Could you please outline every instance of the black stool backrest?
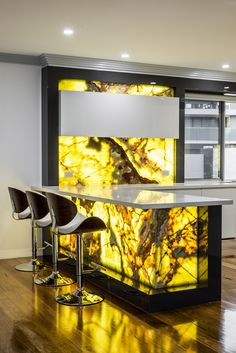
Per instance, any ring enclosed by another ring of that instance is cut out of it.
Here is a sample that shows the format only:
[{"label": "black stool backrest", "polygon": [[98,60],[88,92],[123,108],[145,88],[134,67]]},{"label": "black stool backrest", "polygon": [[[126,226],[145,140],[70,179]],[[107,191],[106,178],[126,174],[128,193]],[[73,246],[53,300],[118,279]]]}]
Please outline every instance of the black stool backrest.
[{"label": "black stool backrest", "polygon": [[43,195],[36,192],[28,191],[26,191],[26,194],[28,202],[33,214],[34,219],[37,220],[38,220],[44,217],[49,213],[49,209],[47,201],[46,196]]},{"label": "black stool backrest", "polygon": [[88,233],[92,232],[101,231],[106,229],[106,226],[102,219],[99,218],[95,216],[91,216],[83,221],[79,227],[79,232],[84,233]]},{"label": "black stool backrest", "polygon": [[28,203],[26,195],[23,191],[10,187],[8,187],[8,189],[10,196],[11,201],[13,210],[16,213],[20,213],[24,211],[29,206]]},{"label": "black stool backrest", "polygon": [[56,226],[62,226],[67,224],[76,216],[77,212],[77,208],[74,202],[65,197],[52,193],[45,193],[46,195],[50,211],[53,210],[52,214],[55,218],[56,224]]}]

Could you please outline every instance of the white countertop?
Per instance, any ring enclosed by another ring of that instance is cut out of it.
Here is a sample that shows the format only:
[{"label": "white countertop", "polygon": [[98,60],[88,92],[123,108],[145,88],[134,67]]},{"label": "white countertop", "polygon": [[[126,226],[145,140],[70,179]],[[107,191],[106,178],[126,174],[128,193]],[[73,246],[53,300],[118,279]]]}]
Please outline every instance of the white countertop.
[{"label": "white countertop", "polygon": [[[132,188],[151,190],[178,190],[199,189],[205,189],[226,188],[236,188],[236,181],[231,181],[211,180],[190,180],[192,181],[187,181],[183,183],[179,183],[159,184],[152,183],[148,184],[132,184]],[[128,184],[123,184],[118,186],[124,188],[128,188],[131,186]]]},{"label": "white countertop", "polygon": [[175,193],[144,189],[145,185],[137,187],[137,185],[130,185],[126,186],[122,185],[99,186],[81,187],[70,186],[66,187],[51,186],[33,186],[32,190],[36,191],[53,192],[74,197],[95,201],[99,201],[114,204],[124,205],[129,207],[145,209],[156,209],[180,207],[193,206],[209,206],[233,204],[233,201],[229,199],[224,199],[208,197],[180,194],[175,194]]}]

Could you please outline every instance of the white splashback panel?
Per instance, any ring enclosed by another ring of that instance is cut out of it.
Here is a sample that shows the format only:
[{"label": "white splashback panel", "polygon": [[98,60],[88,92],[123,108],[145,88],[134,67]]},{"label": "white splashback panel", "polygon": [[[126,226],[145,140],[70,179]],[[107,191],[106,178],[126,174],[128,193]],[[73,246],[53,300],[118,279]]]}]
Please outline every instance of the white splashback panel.
[{"label": "white splashback panel", "polygon": [[60,91],[60,116],[61,120],[60,135],[67,136],[126,137],[136,137],[171,138],[179,138],[179,98],[169,97],[148,96],[106,93],[88,92]]}]

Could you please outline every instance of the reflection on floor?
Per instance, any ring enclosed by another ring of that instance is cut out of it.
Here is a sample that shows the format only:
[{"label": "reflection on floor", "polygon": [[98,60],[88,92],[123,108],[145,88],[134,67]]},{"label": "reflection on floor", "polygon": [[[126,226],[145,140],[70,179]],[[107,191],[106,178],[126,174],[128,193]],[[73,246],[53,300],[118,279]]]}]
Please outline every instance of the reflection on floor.
[{"label": "reflection on floor", "polygon": [[223,245],[223,299],[221,303],[215,303],[180,309],[174,311],[151,314],[147,314],[132,307],[106,294],[106,300],[100,304],[80,309],[61,306],[55,303],[54,296],[60,291],[68,291],[68,287],[58,290],[34,286],[32,274],[28,273],[21,273],[14,270],[14,266],[23,259],[7,260],[0,260],[0,353],[26,353],[30,352],[39,353],[118,353],[210,353],[215,352],[236,353],[236,240],[224,240]]}]

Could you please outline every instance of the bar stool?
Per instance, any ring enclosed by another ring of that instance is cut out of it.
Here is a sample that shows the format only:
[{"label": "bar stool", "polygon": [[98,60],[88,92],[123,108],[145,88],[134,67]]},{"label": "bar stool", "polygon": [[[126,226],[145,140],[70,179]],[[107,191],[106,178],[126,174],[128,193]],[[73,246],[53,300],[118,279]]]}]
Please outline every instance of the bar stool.
[{"label": "bar stool", "polygon": [[[58,270],[58,239],[57,235],[53,231],[52,236],[52,252],[53,266],[53,270],[51,274],[47,276],[43,276],[35,277],[34,282],[35,284],[50,287],[57,287],[62,286],[69,285],[75,282],[72,278],[61,275]],[[49,210],[47,199],[45,196],[35,192],[26,191],[27,198],[31,209],[33,214],[35,218],[35,223],[37,227],[44,227],[48,226],[52,224],[52,219]]]},{"label": "bar stool", "polygon": [[[26,191],[26,195],[28,203],[31,213],[32,227],[33,225],[35,240],[35,246],[37,245],[38,231],[41,228],[43,228],[51,226],[52,222],[48,206],[46,197],[42,194],[30,191]],[[47,246],[40,248],[42,249],[46,249],[50,244],[45,245]],[[37,248],[35,250],[37,253]]]},{"label": "bar stool", "polygon": [[19,271],[30,272],[36,272],[42,269],[44,265],[37,260],[37,242],[34,230],[34,223],[33,221],[31,212],[25,192],[22,191],[18,189],[10,187],[8,187],[8,189],[12,206],[13,211],[12,213],[12,217],[16,220],[20,220],[31,219],[32,239],[32,257],[29,263],[24,263],[16,266],[15,269]]},{"label": "bar stool", "polygon": [[52,229],[55,236],[67,234],[76,234],[76,246],[77,250],[76,263],[77,287],[75,291],[57,297],[56,300],[59,304],[74,306],[82,306],[95,304],[103,301],[104,297],[96,294],[87,292],[83,287],[82,282],[82,234],[85,233],[101,231],[107,229],[104,223],[99,217],[86,217],[77,212],[77,208],[75,203],[65,197],[51,193],[46,193],[53,224]]}]

